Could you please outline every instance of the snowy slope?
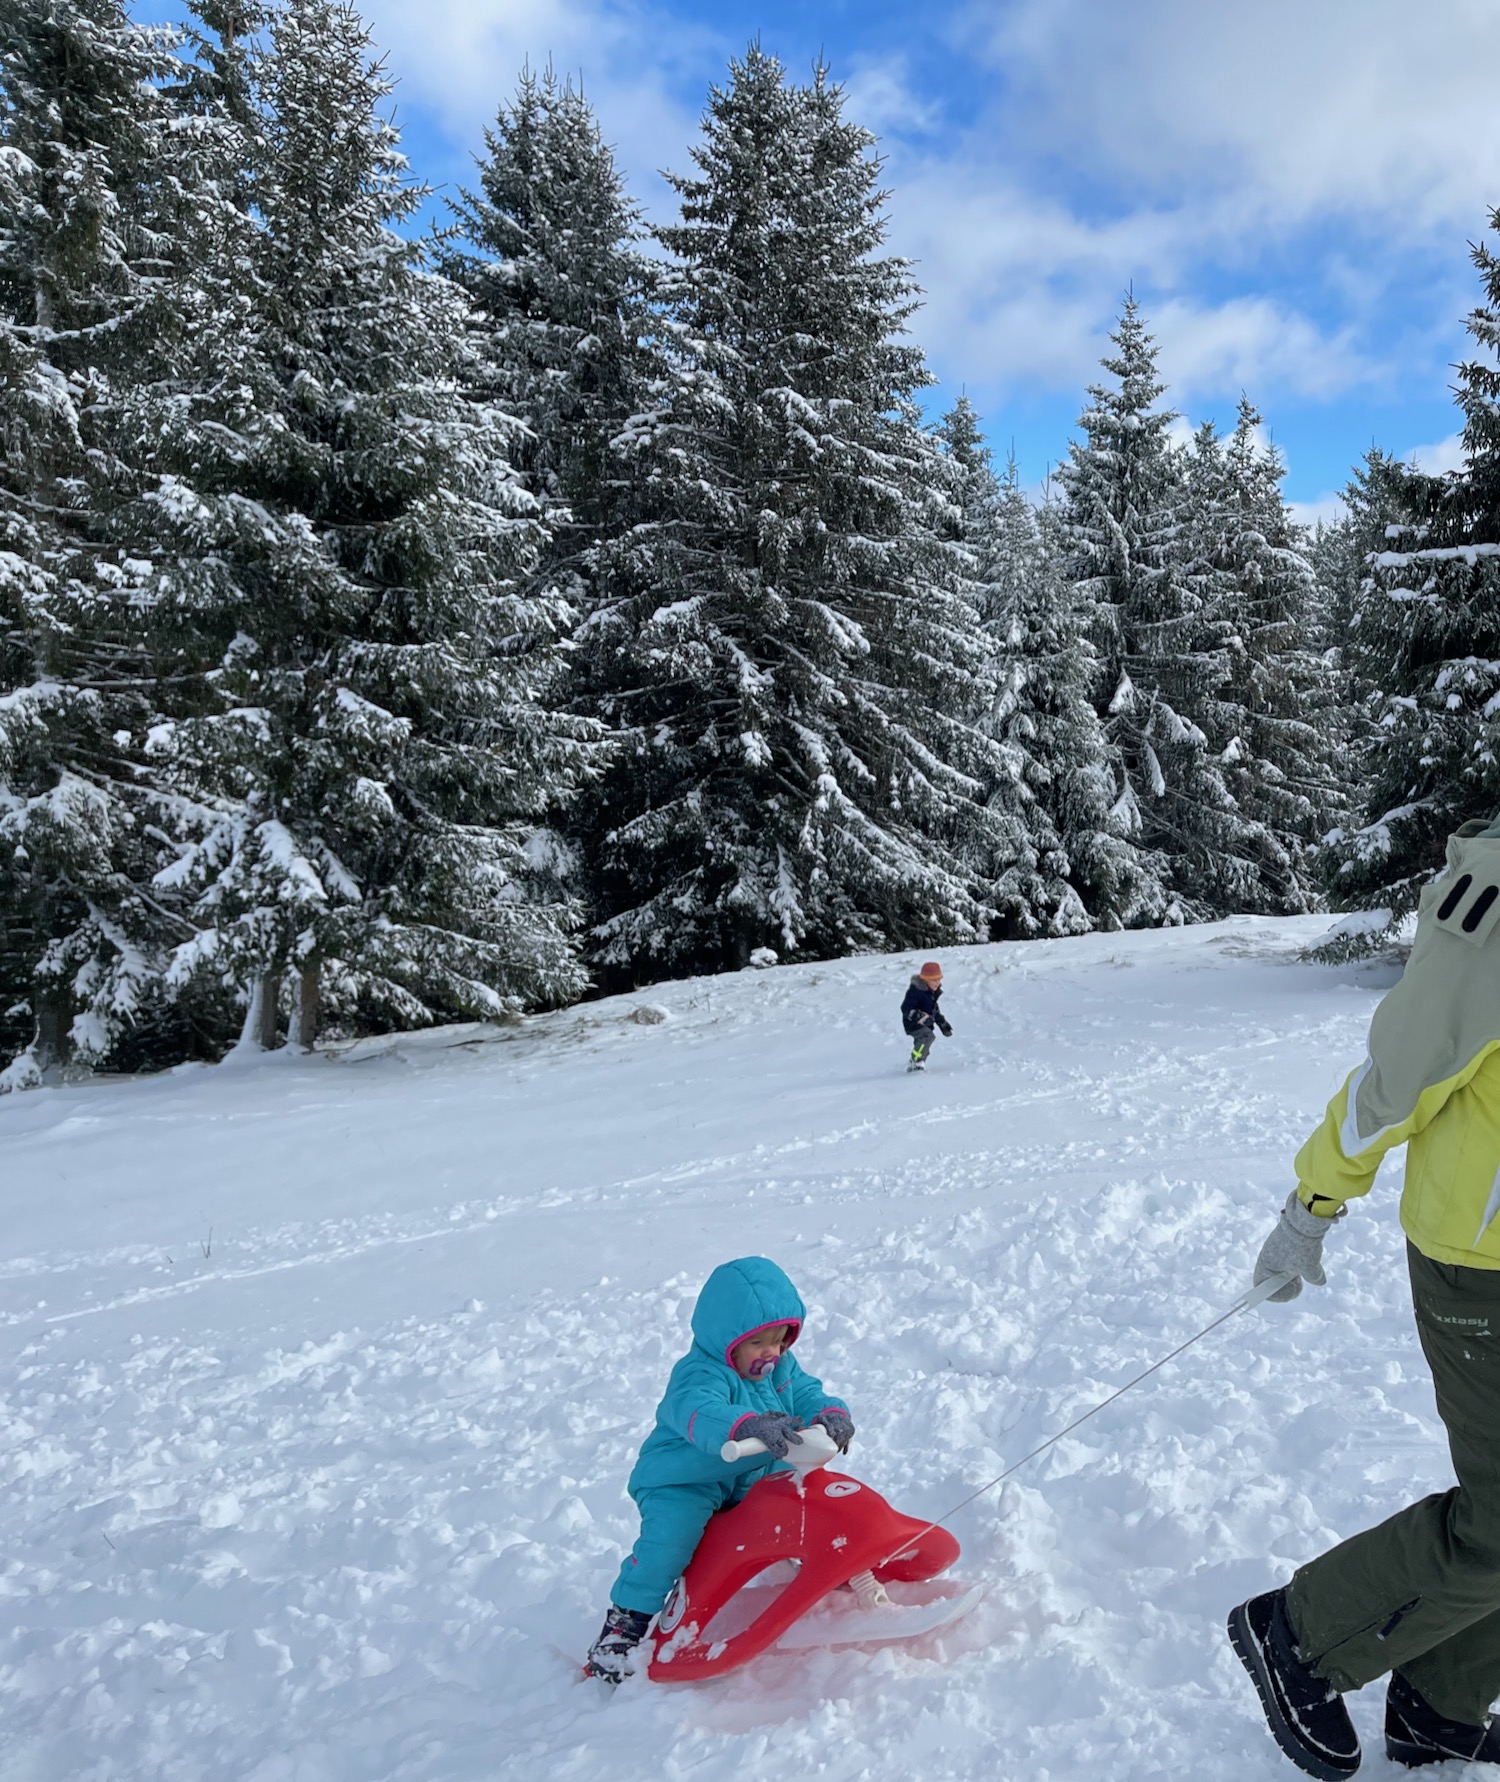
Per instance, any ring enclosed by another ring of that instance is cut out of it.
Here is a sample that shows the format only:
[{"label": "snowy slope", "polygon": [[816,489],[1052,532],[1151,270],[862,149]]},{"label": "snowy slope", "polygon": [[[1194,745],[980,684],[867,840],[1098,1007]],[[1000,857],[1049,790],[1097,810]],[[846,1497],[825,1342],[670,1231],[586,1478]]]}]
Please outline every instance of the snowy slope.
[{"label": "snowy slope", "polygon": [[[895,1011],[912,961],[868,959],[685,983],[548,1018],[499,1036],[451,1031],[320,1058],[33,1094],[0,1102],[0,1440],[0,1776],[7,1782],[487,1782],[493,1778],[725,1778],[752,1771],[844,1778],[1285,1778],[1219,1630],[1229,1604],[1449,1474],[1409,1318],[1391,1180],[1336,1234],[1329,1290],[1239,1319],[955,1520],[966,1575],[994,1586],[971,1621],[914,1649],[783,1655],[715,1684],[672,1690],[634,1680],[605,1705],[559,1655],[584,1651],[634,1526],[623,1484],[708,1268],[750,1250],[781,1260],[810,1302],[802,1357],[854,1405],[860,1433],[850,1467],[911,1513],[937,1514],[1234,1300],[1290,1178],[1290,1157],[1362,1044],[1387,972],[1299,964],[1295,950],[1327,924],[1241,920],[1208,928],[950,952],[945,1005],[958,1033],[925,1077],[905,1077]],[[1371,1689],[1354,1711],[1373,1746],[1381,1704]]]}]

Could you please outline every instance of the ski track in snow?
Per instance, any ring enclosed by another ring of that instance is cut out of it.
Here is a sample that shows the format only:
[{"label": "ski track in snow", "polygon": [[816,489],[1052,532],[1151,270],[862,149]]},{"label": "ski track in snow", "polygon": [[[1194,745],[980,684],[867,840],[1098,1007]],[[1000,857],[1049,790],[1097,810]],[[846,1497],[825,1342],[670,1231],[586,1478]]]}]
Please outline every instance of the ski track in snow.
[{"label": "ski track in snow", "polygon": [[[947,1008],[957,1031],[924,1077],[906,1078],[896,1009],[913,960],[870,958],[670,985],[493,1033],[426,1034],[302,1060],[36,1093],[0,1103],[6,1238],[0,1249],[0,1779],[9,1782],[488,1782],[494,1778],[722,1779],[760,1770],[854,1780],[1286,1778],[1221,1626],[1228,1607],[1334,1541],[1449,1480],[1447,1456],[1409,1316],[1393,1165],[1330,1244],[1330,1288],[1238,1318],[955,1518],[963,1576],[991,1587],[968,1621],[905,1647],[770,1655],[740,1675],[674,1690],[633,1679],[611,1699],[575,1675],[636,1522],[623,1484],[710,1266],[753,1250],[782,1261],[810,1304],[803,1359],[852,1403],[859,1431],[849,1468],[911,1514],[937,1516],[1232,1303],[1291,1179],[1291,1157],[1362,1046],[1387,970],[1299,963],[1327,920],[1243,921],[1199,929],[949,951]],[[1353,1702],[1371,1774],[1385,1773],[1375,1688]]]}]

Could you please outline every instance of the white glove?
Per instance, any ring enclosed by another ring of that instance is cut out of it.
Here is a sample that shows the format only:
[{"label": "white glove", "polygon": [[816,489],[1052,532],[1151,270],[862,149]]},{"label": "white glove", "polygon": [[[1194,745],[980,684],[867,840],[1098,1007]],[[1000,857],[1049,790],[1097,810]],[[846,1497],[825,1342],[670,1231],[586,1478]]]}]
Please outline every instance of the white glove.
[{"label": "white glove", "polygon": [[1276,1226],[1261,1248],[1254,1267],[1254,1286],[1274,1277],[1289,1274],[1297,1277],[1269,1296],[1272,1301],[1288,1301],[1300,1295],[1304,1281],[1317,1285],[1327,1284],[1322,1262],[1323,1241],[1337,1217],[1342,1217],[1346,1209],[1341,1206],[1334,1218],[1323,1218],[1309,1211],[1294,1189],[1281,1213]]}]

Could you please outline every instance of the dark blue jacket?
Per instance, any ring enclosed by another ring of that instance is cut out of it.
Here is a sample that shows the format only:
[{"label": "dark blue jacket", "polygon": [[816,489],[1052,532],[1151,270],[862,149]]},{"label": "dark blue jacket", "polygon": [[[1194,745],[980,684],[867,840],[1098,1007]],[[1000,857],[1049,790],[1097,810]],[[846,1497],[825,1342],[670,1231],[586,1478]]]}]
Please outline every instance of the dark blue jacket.
[{"label": "dark blue jacket", "polygon": [[910,1035],[925,1027],[935,1025],[945,1032],[949,1031],[948,1025],[939,1008],[941,987],[935,989],[919,975],[911,979],[901,1010],[904,1030]]},{"label": "dark blue jacket", "polygon": [[700,1294],[692,1315],[693,1347],[674,1367],[657,1414],[656,1427],[645,1442],[627,1485],[632,1493],[664,1485],[747,1481],[786,1465],[763,1455],[726,1464],[720,1457],[720,1447],[750,1415],[784,1410],[806,1422],[825,1408],[849,1409],[842,1400],[827,1393],[819,1379],[802,1370],[788,1349],[772,1372],[759,1381],[741,1377],[729,1361],[730,1350],[745,1336],[774,1324],[793,1325],[795,1342],[805,1318],[804,1304],[785,1272],[766,1258],[748,1257],[716,1267]]}]

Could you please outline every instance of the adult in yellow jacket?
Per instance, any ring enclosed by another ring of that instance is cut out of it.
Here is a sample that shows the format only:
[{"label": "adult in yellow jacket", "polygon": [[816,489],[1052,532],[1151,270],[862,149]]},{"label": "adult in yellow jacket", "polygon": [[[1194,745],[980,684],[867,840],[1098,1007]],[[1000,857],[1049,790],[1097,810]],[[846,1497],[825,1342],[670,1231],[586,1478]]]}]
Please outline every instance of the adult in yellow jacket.
[{"label": "adult in yellow jacket", "polygon": [[1353,1072],[1296,1158],[1297,1186],[1257,1261],[1256,1280],[1293,1276],[1272,1298],[1292,1298],[1306,1281],[1322,1284],[1322,1243],[1350,1200],[1368,1193],[1385,1153],[1409,1145],[1401,1209],[1419,1338],[1431,1371],[1458,1481],[1301,1567],[1287,1587],[1241,1603],[1229,1616],[1230,1641],[1254,1680],[1273,1735],[1293,1762],[1329,1782],[1358,1769],[1360,1749],[1341,1695],[1389,1672],[1385,1731],[1389,1756],[1409,1765],[1450,1759],[1500,1764],[1500,1725],[1490,1726],[1489,1711],[1500,1690],[1500,825],[1468,824],[1449,841],[1446,871],[1422,895],[1413,950],[1404,975],[1374,1012],[1366,1060]]}]

